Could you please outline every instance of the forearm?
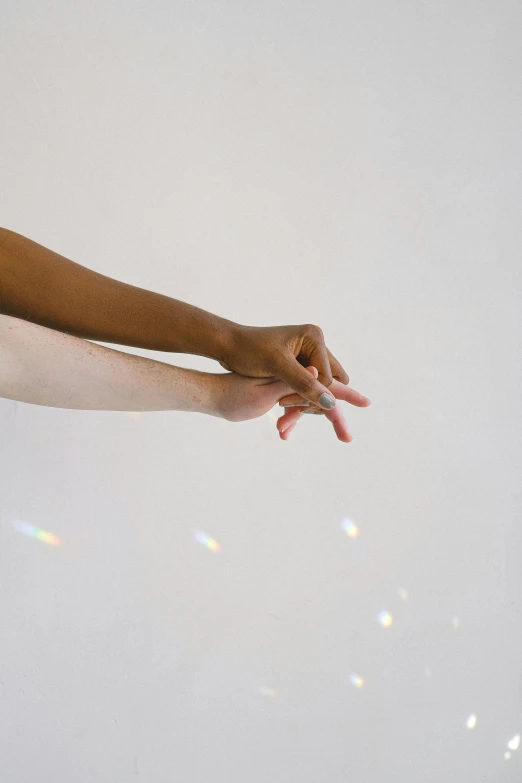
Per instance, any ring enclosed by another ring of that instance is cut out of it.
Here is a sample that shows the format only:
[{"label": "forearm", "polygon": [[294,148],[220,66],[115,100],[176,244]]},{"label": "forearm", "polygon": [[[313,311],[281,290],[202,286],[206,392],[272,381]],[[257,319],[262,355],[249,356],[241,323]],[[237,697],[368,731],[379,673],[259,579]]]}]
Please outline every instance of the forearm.
[{"label": "forearm", "polygon": [[5,315],[0,315],[0,396],[24,402],[51,407],[90,410],[150,411],[171,410],[198,412],[221,417],[219,397],[222,375],[201,372],[178,367],[104,347],[45,327]]},{"label": "forearm", "polygon": [[181,301],[107,277],[70,260],[17,233],[0,228],[0,314],[13,316],[82,338],[153,350],[196,354],[219,360],[224,359],[237,324]]}]

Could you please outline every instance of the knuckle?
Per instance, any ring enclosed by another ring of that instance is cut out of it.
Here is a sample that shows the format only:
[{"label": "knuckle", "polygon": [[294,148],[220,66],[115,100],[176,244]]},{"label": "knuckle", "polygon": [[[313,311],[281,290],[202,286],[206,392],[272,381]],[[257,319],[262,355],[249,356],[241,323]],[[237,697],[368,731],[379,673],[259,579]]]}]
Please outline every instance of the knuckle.
[{"label": "knuckle", "polygon": [[323,338],[323,333],[322,328],[315,324],[307,324],[307,329],[309,333],[318,337]]},{"label": "knuckle", "polygon": [[314,378],[310,374],[310,380],[303,378],[301,389],[301,395],[308,399],[312,393],[315,388],[316,382]]}]

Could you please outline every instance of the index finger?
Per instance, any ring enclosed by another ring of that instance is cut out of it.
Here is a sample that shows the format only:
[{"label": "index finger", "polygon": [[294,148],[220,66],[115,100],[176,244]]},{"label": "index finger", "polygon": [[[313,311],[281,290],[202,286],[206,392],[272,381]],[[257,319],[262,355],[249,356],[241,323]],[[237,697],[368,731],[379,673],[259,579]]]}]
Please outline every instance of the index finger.
[{"label": "index finger", "polygon": [[344,384],[348,385],[350,381],[349,376],[336,358],[327,347],[327,351],[330,363],[330,366],[333,378]]}]

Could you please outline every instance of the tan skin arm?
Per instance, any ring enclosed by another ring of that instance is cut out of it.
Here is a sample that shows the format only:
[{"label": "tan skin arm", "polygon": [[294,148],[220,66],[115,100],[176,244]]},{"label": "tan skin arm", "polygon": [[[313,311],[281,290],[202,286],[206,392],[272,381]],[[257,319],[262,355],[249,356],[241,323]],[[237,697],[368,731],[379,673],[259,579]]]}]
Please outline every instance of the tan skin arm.
[{"label": "tan skin arm", "polygon": [[106,276],[85,267],[17,233],[0,227],[0,314],[15,316],[71,335],[97,341],[160,351],[202,355],[220,361],[224,358],[236,324],[189,304]]}]

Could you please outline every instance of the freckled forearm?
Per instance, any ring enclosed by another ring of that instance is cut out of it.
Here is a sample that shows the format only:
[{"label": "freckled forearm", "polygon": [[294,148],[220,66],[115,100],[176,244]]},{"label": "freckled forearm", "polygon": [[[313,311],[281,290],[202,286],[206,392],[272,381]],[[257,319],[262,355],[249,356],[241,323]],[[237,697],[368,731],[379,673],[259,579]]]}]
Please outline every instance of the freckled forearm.
[{"label": "freckled forearm", "polygon": [[0,315],[0,396],[24,402],[51,407],[96,410],[147,411],[176,410],[221,416],[220,406],[223,378],[221,374],[204,373],[125,353],[10,316]]}]

